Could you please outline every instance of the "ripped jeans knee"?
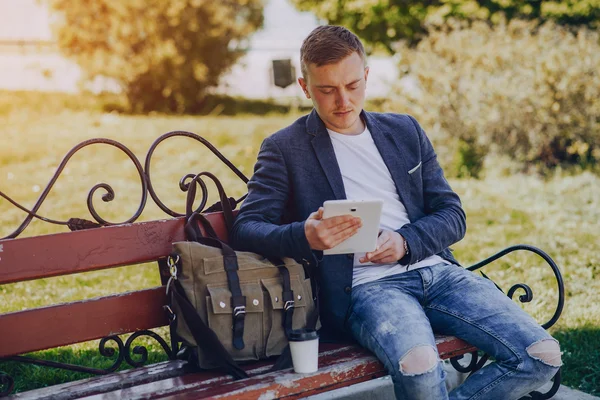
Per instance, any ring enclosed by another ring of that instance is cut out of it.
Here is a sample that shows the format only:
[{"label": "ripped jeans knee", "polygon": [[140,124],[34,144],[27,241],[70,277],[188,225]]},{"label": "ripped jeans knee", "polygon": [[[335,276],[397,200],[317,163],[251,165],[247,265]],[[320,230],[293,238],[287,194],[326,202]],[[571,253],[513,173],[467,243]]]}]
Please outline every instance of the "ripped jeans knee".
[{"label": "ripped jeans knee", "polygon": [[561,353],[560,347],[558,342],[554,339],[543,339],[536,342],[527,347],[527,352],[532,358],[541,362],[549,366],[558,368],[558,367],[562,366]]},{"label": "ripped jeans knee", "polygon": [[409,350],[399,361],[399,370],[402,375],[407,376],[414,376],[433,371],[436,367],[439,361],[437,350],[433,347],[429,345],[418,345]]}]

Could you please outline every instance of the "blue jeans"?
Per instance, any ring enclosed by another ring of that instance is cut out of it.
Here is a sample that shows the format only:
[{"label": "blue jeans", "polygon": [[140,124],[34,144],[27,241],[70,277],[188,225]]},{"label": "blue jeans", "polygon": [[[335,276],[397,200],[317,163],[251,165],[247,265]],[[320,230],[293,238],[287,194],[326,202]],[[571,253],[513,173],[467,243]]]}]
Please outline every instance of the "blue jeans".
[{"label": "blue jeans", "polygon": [[[503,400],[516,399],[548,382],[557,371],[557,367],[530,356],[527,352],[528,347],[544,339],[554,340],[546,331],[513,301],[496,288],[493,282],[456,265],[439,264],[369,282],[353,288],[351,308],[346,323],[354,338],[364,347],[372,351],[385,366],[393,380],[396,397],[405,400],[428,399],[496,399]],[[435,366],[423,373],[412,374],[401,371],[400,362],[410,351],[420,346],[432,346],[437,354],[433,332],[460,337],[488,354],[496,360],[471,376],[460,386],[448,393],[445,386],[445,373],[440,362],[435,362]]]}]

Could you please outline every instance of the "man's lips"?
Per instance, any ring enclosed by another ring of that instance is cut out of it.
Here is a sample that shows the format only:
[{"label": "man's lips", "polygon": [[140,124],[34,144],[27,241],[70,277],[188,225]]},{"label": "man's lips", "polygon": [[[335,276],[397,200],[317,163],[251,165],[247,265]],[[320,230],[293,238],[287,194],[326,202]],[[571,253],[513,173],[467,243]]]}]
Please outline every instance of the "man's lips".
[{"label": "man's lips", "polygon": [[353,110],[349,110],[347,111],[337,111],[333,113],[336,115],[344,115],[348,114]]}]

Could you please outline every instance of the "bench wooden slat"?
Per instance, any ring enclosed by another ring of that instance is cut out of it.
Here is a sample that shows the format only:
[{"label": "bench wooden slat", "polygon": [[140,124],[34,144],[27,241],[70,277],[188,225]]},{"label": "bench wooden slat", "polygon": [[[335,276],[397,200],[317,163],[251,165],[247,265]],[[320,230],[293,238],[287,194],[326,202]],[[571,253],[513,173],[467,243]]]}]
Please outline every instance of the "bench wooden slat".
[{"label": "bench wooden slat", "polygon": [[165,287],[155,288],[87,300],[0,315],[0,330],[2,338],[0,342],[0,357],[7,356],[102,338],[106,336],[120,334],[167,325],[168,321],[162,307],[166,302]]},{"label": "bench wooden slat", "polygon": [[[153,261],[170,254],[173,242],[184,240],[184,217],[173,219],[106,227],[74,232],[69,232],[25,238],[12,239],[0,241],[0,284],[43,278]],[[227,239],[222,213],[205,214],[221,239]]]},{"label": "bench wooden slat", "polygon": [[[362,348],[355,346],[339,347],[335,345],[328,350],[326,344],[325,348],[321,347],[319,362],[319,370],[312,374],[295,374],[292,369],[259,376],[253,376],[242,381],[231,381],[217,385],[200,387],[180,393],[170,395],[164,398],[175,399],[196,399],[200,398],[209,399],[217,398],[221,400],[253,400],[269,398],[274,399],[293,399],[305,397],[348,386],[387,375],[385,368],[373,354]],[[476,350],[471,345],[455,337],[437,336],[436,341],[441,359],[450,358],[458,353],[462,354],[465,352],[446,350],[462,348]]]},{"label": "bench wooden slat", "polygon": [[[218,392],[227,398],[229,392],[233,390],[233,399],[240,398],[239,385],[254,387],[245,394],[249,398],[259,398],[263,390],[275,390],[280,396],[299,396],[282,391],[274,386],[273,381],[261,381],[270,375],[264,375],[274,361],[260,361],[243,367],[253,380],[235,381],[230,377],[215,370],[183,375],[183,370],[176,372],[173,362],[127,371],[123,371],[113,375],[90,378],[83,381],[67,383],[54,387],[24,393],[18,398],[31,399],[35,398],[63,400],[87,396],[91,399],[126,398],[136,399],[176,396],[186,396],[189,391],[189,398],[203,398],[217,395],[212,388],[224,386],[226,390]],[[368,380],[385,374],[381,366],[369,352],[356,346],[344,344],[321,343],[320,347],[319,374],[324,373],[323,377],[312,374],[309,382],[310,393],[302,393],[302,396],[319,393],[325,390],[331,390]],[[454,337],[436,336],[436,341],[441,358],[445,359],[475,349],[465,342]],[[355,360],[356,365],[345,364],[341,370],[336,369],[335,380],[330,373],[337,362],[344,359]],[[282,382],[282,373],[287,378],[296,376],[288,370],[277,373],[275,382]],[[159,365],[162,372],[169,375],[156,380],[152,377]],[[291,385],[306,383],[298,381],[299,375],[291,381]],[[339,376],[340,370],[345,375]],[[182,368],[179,363],[176,368]]]},{"label": "bench wooden slat", "polygon": [[435,335],[436,343],[438,352],[441,359],[448,359],[456,356],[461,355],[475,351],[478,349],[463,340],[456,337],[452,336]]},{"label": "bench wooden slat", "polygon": [[134,386],[157,381],[182,375],[187,372],[185,367],[188,362],[179,360],[156,363],[145,367],[127,370],[112,374],[88,378],[44,388],[37,389],[25,392],[19,393],[13,396],[15,399],[30,400],[68,400],[122,389]]},{"label": "bench wooden slat", "polygon": [[[247,379],[235,381],[229,376],[217,373],[213,371],[187,374],[182,376],[88,397],[86,399],[91,400],[124,398],[131,399],[141,399],[170,397],[177,398],[209,398],[219,395],[229,396],[229,392],[236,392],[230,397],[223,397],[233,399],[258,398],[265,395],[256,385],[261,386],[272,382],[285,387],[277,394],[292,393],[300,393],[304,395],[306,390],[314,390],[310,394],[315,394],[321,391],[336,388],[345,384],[356,383],[385,375],[386,373],[381,363],[367,351],[356,346],[335,344],[322,344],[320,347],[319,370],[316,374],[296,374],[290,369],[270,373],[266,373],[274,361],[267,363],[263,362],[253,364],[249,367],[245,368],[251,377]],[[253,387],[249,397],[241,395],[236,391],[245,387]],[[299,387],[304,384],[303,378],[308,378],[305,386]],[[267,398],[276,398],[280,396],[273,396]]]},{"label": "bench wooden slat", "polygon": [[[88,396],[92,398],[103,398],[105,393],[111,392],[110,396],[114,398],[128,398],[134,395],[143,398],[147,396],[156,396],[156,390],[167,395],[184,390],[199,389],[228,383],[233,381],[232,377],[215,370],[206,371],[184,375],[185,369],[184,362],[177,360],[162,363],[132,370],[123,371],[105,376],[99,376],[46,388],[38,389],[16,395],[15,398],[30,399],[68,400]],[[320,366],[332,365],[338,356],[358,354],[367,355],[366,351],[355,346],[346,344],[320,343]],[[262,360],[241,367],[251,376],[256,376],[266,373],[273,364],[274,360]],[[136,386],[134,389],[125,389]]]}]

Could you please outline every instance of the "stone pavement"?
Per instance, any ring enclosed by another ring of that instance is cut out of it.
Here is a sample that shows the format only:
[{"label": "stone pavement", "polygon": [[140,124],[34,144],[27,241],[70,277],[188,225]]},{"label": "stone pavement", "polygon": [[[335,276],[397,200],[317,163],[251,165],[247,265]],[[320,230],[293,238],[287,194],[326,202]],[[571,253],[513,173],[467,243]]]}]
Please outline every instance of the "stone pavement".
[{"label": "stone pavement", "polygon": [[[305,398],[308,400],[395,400],[391,378],[388,376],[350,386],[312,396]],[[552,400],[594,400],[599,398],[570,388],[563,385],[561,385],[558,392],[552,398]],[[548,391],[551,387],[551,383],[549,383],[538,390],[543,393]]]},{"label": "stone pavement", "polygon": [[[591,400],[600,399],[600,397],[593,396],[588,394],[568,387],[563,385],[561,385],[556,395],[552,397],[552,400]],[[541,388],[539,391],[543,393],[547,391],[551,387],[550,383]]]}]

